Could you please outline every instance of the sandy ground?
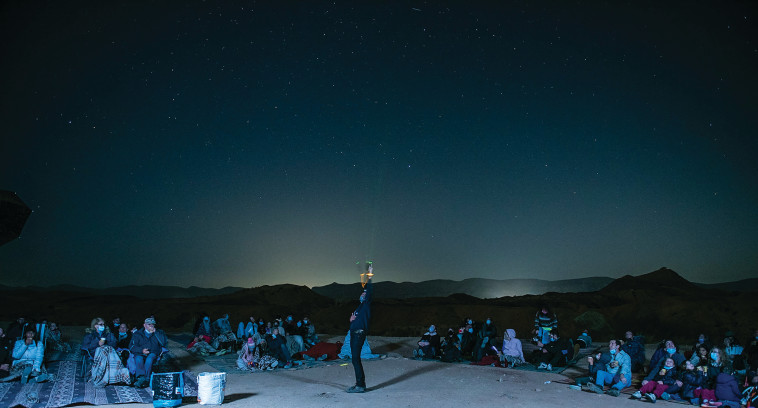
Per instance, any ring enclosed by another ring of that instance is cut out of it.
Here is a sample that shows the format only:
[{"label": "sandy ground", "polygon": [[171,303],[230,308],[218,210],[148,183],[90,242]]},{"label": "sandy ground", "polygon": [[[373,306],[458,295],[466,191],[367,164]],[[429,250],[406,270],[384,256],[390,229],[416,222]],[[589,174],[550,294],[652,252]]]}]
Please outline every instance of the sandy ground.
[{"label": "sandy ground", "polygon": [[[478,404],[506,404],[510,407],[575,407],[640,406],[641,402],[634,401],[623,395],[617,398],[574,390],[554,381],[564,379],[564,375],[542,372],[523,371],[504,368],[414,360],[410,358],[417,338],[368,337],[373,352],[387,354],[387,359],[363,362],[369,391],[362,394],[348,394],[344,390],[354,384],[354,371],[349,361],[338,360],[324,366],[297,370],[275,370],[271,372],[227,376],[227,386],[223,405],[231,407],[289,407],[417,407],[427,405],[438,407],[463,407]],[[189,355],[180,344],[171,341],[172,352],[194,373],[218,371],[204,362]],[[119,404],[106,407],[152,407],[152,404]],[[182,406],[200,406],[193,397],[185,397]],[[339,336],[328,336],[321,339],[332,342],[343,339]]]}]

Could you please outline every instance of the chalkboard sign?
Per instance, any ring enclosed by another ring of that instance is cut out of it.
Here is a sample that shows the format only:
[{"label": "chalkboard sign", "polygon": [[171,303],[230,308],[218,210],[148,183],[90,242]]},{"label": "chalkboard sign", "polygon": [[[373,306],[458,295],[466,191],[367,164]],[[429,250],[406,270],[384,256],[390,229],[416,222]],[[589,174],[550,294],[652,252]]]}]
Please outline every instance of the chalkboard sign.
[{"label": "chalkboard sign", "polygon": [[175,372],[171,373],[153,373],[151,376],[151,388],[153,392],[153,403],[154,407],[173,407],[181,404],[184,390],[183,375],[181,372]]}]

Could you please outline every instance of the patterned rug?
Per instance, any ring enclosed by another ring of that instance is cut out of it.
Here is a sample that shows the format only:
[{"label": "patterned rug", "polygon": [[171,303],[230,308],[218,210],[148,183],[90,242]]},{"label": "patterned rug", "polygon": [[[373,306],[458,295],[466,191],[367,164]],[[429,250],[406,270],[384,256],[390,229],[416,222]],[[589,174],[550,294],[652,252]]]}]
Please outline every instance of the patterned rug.
[{"label": "patterned rug", "polygon": [[[45,407],[54,408],[68,406],[74,404],[88,404],[97,405],[127,403],[153,403],[152,394],[148,388],[140,389],[127,386],[110,385],[103,388],[95,388],[91,382],[85,382],[80,375],[82,361],[78,356],[77,346],[74,352],[56,356],[57,361],[47,361],[47,369],[54,379],[43,383],[32,383],[22,384],[18,381],[0,383],[0,407],[23,407],[32,408]],[[184,377],[184,396],[197,396],[197,381],[195,376],[188,371],[183,371]]]}]

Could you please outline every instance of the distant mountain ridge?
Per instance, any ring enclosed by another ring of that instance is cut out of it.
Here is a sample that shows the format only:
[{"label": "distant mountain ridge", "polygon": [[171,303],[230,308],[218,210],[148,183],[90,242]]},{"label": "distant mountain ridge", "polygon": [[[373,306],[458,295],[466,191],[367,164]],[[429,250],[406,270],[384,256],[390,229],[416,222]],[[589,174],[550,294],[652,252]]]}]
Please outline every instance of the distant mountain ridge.
[{"label": "distant mountain ridge", "polygon": [[[634,277],[628,275],[617,279],[606,277],[593,277],[552,281],[536,279],[498,279],[470,278],[459,281],[439,279],[416,282],[399,282],[385,281],[375,283],[375,297],[401,299],[440,297],[462,294],[482,299],[498,298],[507,296],[540,295],[551,292],[564,293],[594,292],[610,286],[660,284],[661,280],[686,288],[716,289],[729,292],[758,292],[758,277],[738,281],[709,284],[689,282],[674,272],[662,267],[656,275],[645,274]],[[112,296],[128,296],[145,299],[212,297],[231,294],[253,288],[229,286],[222,288],[206,288],[194,286],[187,287],[152,285],[133,285],[105,288],[91,288],[65,284],[46,287],[36,286],[14,287],[0,284],[0,291],[57,292],[85,293]],[[355,298],[360,291],[358,282],[351,284],[342,284],[334,283],[323,286],[315,286],[310,289],[320,295],[337,300],[347,300]]]},{"label": "distant mountain ridge", "polygon": [[19,287],[13,287],[0,285],[0,291],[5,291],[12,290],[16,291],[45,292],[58,292],[87,293],[112,296],[130,296],[147,299],[175,298],[192,298],[196,297],[224,295],[234,293],[247,288],[240,287],[206,288],[194,286],[187,287],[151,285],[133,285],[105,288],[92,288],[63,284],[46,287],[33,286]]},{"label": "distant mountain ridge", "polygon": [[[461,293],[483,299],[496,298],[507,296],[538,295],[550,292],[589,292],[596,291],[610,284],[615,279],[606,277],[588,277],[590,278],[571,279],[552,281],[536,279],[510,279],[502,280],[478,278],[471,278],[460,281],[446,280],[431,280],[419,282],[403,282],[399,283],[388,281],[374,283],[375,298],[389,298],[404,299],[430,297],[446,297],[457,293]],[[360,293],[358,284],[343,284],[333,283],[328,285],[311,287],[314,292],[335,299],[350,299],[356,297],[356,293]]]}]

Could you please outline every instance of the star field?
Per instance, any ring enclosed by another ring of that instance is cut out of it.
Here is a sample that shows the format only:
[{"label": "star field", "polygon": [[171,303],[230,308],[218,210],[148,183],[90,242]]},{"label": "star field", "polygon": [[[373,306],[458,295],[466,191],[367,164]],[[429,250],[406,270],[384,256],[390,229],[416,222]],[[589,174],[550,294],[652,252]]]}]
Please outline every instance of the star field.
[{"label": "star field", "polygon": [[0,8],[4,38],[2,120],[6,131],[0,146],[0,188],[15,191],[34,211],[19,239],[0,247],[0,274],[5,285],[48,285],[66,283],[88,286],[147,284],[218,287],[290,283],[312,285],[357,281],[356,263],[373,259],[379,280],[408,281],[477,277],[558,279],[645,273],[665,266],[696,282],[717,282],[755,277],[758,266],[758,153],[756,109],[758,54],[754,4],[709,2],[699,4],[516,2],[499,5],[410,2],[396,4],[200,2],[44,4],[13,2]]}]

